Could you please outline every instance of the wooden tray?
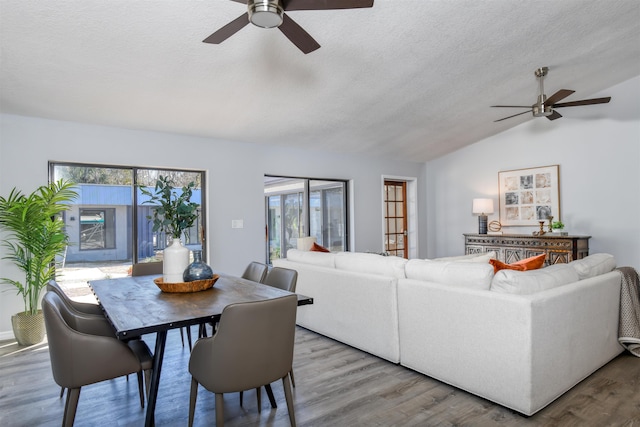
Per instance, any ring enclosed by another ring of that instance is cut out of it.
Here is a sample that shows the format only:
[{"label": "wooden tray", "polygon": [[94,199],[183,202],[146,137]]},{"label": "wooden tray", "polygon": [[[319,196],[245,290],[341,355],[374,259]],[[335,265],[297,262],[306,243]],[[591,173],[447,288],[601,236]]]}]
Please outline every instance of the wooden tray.
[{"label": "wooden tray", "polygon": [[219,279],[219,275],[215,274],[212,279],[198,280],[189,282],[169,283],[164,283],[162,277],[154,279],[154,283],[164,292],[171,293],[189,293],[203,291],[209,289],[214,286],[215,282]]}]

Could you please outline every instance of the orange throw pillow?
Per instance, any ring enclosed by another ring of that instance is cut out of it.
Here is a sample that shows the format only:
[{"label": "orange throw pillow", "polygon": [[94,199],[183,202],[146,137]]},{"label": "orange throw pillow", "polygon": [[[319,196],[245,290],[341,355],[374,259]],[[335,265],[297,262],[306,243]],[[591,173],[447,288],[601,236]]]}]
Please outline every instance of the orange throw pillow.
[{"label": "orange throw pillow", "polygon": [[544,264],[546,254],[539,255],[524,259],[511,264],[507,264],[500,261],[496,259],[492,259],[488,262],[494,267],[494,274],[503,269],[509,269],[513,270],[522,271],[533,270],[541,268]]},{"label": "orange throw pillow", "polygon": [[312,248],[311,246],[310,251],[325,252],[327,253],[331,251],[328,249],[314,242]]}]

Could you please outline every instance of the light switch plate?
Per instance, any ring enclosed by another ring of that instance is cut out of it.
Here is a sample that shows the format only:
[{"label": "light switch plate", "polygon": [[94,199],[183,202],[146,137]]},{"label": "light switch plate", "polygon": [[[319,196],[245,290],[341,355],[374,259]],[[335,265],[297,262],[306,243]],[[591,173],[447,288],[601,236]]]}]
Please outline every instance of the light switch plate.
[{"label": "light switch plate", "polygon": [[243,227],[243,221],[242,219],[238,219],[236,220],[232,220],[232,224],[231,225],[233,229],[242,229]]}]

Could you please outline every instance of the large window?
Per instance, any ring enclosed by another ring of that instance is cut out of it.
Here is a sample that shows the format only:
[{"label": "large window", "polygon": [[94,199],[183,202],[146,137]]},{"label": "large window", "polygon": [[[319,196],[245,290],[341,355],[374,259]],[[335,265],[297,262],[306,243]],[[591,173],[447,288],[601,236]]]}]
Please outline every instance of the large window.
[{"label": "large window", "polygon": [[201,249],[206,261],[206,248],[203,244],[204,228],[204,171],[166,170],[132,167],[62,163],[50,163],[50,176],[52,180],[66,179],[76,183],[79,196],[64,217],[70,244],[65,253],[62,273],[66,272],[68,276],[78,276],[77,270],[85,270],[92,278],[105,276],[114,277],[126,274],[132,263],[162,260],[163,249],[170,243],[165,233],[153,232],[151,223],[147,218],[157,206],[145,202],[149,199],[141,193],[139,186],[148,186],[152,191],[159,176],[168,176],[176,187],[181,187],[193,181],[196,185],[191,200],[200,204],[197,223],[186,233],[183,243],[191,249]]},{"label": "large window", "polygon": [[267,260],[270,265],[273,259],[285,258],[288,249],[297,248],[297,241],[299,237],[313,236],[319,244],[333,251],[343,251],[348,249],[347,208],[347,186],[345,181],[265,176],[265,196],[267,235]]}]

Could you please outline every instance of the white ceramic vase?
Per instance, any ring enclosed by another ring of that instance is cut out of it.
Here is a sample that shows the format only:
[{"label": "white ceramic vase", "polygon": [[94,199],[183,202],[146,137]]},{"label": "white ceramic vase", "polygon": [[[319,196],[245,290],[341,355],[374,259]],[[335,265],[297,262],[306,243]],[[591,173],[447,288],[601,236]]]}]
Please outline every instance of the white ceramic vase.
[{"label": "white ceramic vase", "polygon": [[189,264],[189,249],[182,245],[180,238],[174,238],[171,244],[164,249],[163,270],[163,282],[168,283],[179,283],[183,282],[183,273]]}]

